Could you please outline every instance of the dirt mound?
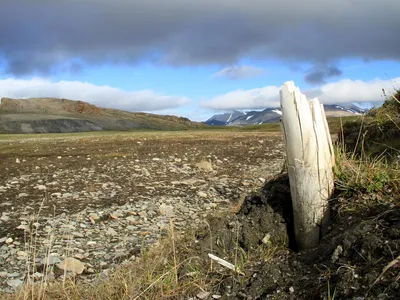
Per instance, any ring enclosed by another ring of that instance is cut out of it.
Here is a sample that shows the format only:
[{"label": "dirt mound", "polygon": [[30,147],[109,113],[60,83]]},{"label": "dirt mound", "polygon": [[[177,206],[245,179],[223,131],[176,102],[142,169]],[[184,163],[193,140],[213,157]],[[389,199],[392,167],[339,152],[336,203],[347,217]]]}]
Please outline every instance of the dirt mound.
[{"label": "dirt mound", "polygon": [[355,120],[351,122],[346,122],[343,127],[343,134],[340,135],[340,140],[345,146],[347,151],[353,152],[362,155],[366,154],[367,156],[378,157],[384,154],[389,161],[398,160],[399,156],[400,142],[400,91],[397,91],[394,95],[386,100],[381,107],[372,109],[368,113],[364,119]]},{"label": "dirt mound", "polygon": [[[380,204],[355,212],[340,212],[337,200],[332,207],[333,218],[327,233],[317,248],[297,253],[293,246],[293,227],[289,183],[287,175],[281,175],[266,184],[260,192],[247,197],[237,215],[226,219],[218,218],[210,220],[210,224],[198,232],[202,257],[207,253],[213,253],[226,260],[236,262],[245,276],[226,277],[219,282],[214,294],[226,295],[224,299],[400,299],[399,271],[400,261],[395,260],[400,254],[400,197],[394,195],[391,203]],[[363,201],[355,198],[346,201]],[[366,199],[364,194],[364,202],[372,199]],[[391,267],[381,274],[392,263]]]}]

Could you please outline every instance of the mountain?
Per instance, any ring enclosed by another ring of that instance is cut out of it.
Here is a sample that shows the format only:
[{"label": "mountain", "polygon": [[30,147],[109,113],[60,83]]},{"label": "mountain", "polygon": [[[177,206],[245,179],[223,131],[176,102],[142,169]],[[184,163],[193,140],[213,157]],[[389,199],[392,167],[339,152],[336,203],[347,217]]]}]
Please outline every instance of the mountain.
[{"label": "mountain", "polygon": [[226,125],[233,120],[241,116],[243,116],[247,114],[241,111],[234,110],[234,111],[230,113],[226,113],[218,114],[214,115],[206,121],[205,122],[207,125],[222,126]]},{"label": "mountain", "polygon": [[[268,108],[261,111],[247,111],[249,112],[233,111],[232,113],[228,113],[216,114],[207,120],[205,123],[209,125],[230,126],[234,126],[257,125],[267,123],[273,123],[279,121],[282,113],[280,108]],[[328,117],[339,117],[359,115],[364,114],[367,110],[362,109],[353,104],[347,105],[324,105],[325,112]]]},{"label": "mountain", "polygon": [[65,99],[49,98],[40,98],[20,99],[2,98],[0,106],[0,133],[45,133],[68,132],[101,131],[99,130],[120,130],[143,129],[175,130],[193,128],[203,126],[201,123],[193,122],[186,118],[173,116],[168,116],[136,112],[129,112],[120,110],[101,108],[85,102]]},{"label": "mountain", "polygon": [[357,115],[361,115],[367,112],[369,110],[363,109],[353,104],[348,104],[350,105],[324,105],[325,112],[327,116],[333,117],[348,116]]},{"label": "mountain", "polygon": [[280,121],[279,120],[281,115],[281,111],[278,109],[273,108],[269,108],[262,111],[250,111],[246,113],[246,115],[237,118],[228,123],[228,126],[238,126],[251,125],[249,124],[256,125],[266,123],[271,123]]}]

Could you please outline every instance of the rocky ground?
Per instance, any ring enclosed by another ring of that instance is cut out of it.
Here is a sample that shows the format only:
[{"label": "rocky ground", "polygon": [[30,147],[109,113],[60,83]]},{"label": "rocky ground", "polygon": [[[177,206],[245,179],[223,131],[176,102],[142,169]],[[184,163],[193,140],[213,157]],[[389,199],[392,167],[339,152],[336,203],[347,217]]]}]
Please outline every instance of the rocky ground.
[{"label": "rocky ground", "polygon": [[107,275],[115,266],[135,259],[147,245],[153,243],[169,230],[169,219],[174,217],[175,230],[184,231],[194,225],[201,224],[209,213],[231,209],[246,195],[262,186],[265,180],[280,172],[283,164],[283,142],[281,136],[273,134],[245,132],[159,132],[116,135],[98,133],[91,136],[74,135],[63,137],[0,137],[0,257],[0,291],[11,292],[19,287],[29,278],[37,281],[79,274],[81,279],[89,280],[100,274]]}]

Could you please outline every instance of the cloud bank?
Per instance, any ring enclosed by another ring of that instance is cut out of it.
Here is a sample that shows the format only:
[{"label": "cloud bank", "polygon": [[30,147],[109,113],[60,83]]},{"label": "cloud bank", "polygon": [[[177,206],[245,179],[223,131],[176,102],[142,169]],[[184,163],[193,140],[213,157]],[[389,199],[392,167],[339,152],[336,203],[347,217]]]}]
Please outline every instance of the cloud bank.
[{"label": "cloud bank", "polygon": [[108,86],[97,86],[90,83],[75,81],[65,81],[53,82],[49,80],[39,78],[35,78],[28,80],[17,79],[9,78],[11,79],[0,80],[0,90],[2,93],[2,97],[18,98],[41,97],[45,97],[64,98],[74,100],[81,100],[101,107],[118,109],[130,111],[159,111],[177,108],[190,104],[190,99],[182,96],[174,96],[162,95],[150,90],[130,91],[126,91]]},{"label": "cloud bank", "polygon": [[[325,84],[317,88],[301,91],[309,98],[318,97],[321,102],[325,104],[354,103],[355,102],[379,102],[384,100],[382,93],[382,87],[387,91],[393,91],[393,82],[400,82],[400,77],[387,80],[377,80],[368,81],[344,79],[336,82]],[[237,109],[243,110],[252,109],[260,109],[271,108],[280,106],[279,92],[281,87],[275,86],[267,86],[248,90],[235,90],[200,103],[202,107],[214,110],[222,110],[227,111]]]}]

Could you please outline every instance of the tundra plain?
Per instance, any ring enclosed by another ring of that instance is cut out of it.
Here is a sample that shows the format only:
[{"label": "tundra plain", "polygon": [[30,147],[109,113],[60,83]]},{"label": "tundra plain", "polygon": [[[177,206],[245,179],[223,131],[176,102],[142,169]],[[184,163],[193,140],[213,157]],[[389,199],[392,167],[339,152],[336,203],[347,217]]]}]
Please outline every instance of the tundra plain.
[{"label": "tundra plain", "polygon": [[[15,135],[0,135],[0,292],[14,292],[26,282],[28,274],[33,281],[47,280],[79,274],[79,280],[90,281],[100,275],[106,275],[118,265],[137,259],[143,248],[159,240],[168,230],[169,218],[173,216],[175,230],[182,232],[202,223],[209,214],[235,209],[247,194],[260,188],[264,182],[281,171],[284,159],[282,134],[276,133],[214,130],[209,131],[151,132],[135,132],[116,133],[98,132],[73,134]],[[73,260],[73,266],[67,266]]]}]

